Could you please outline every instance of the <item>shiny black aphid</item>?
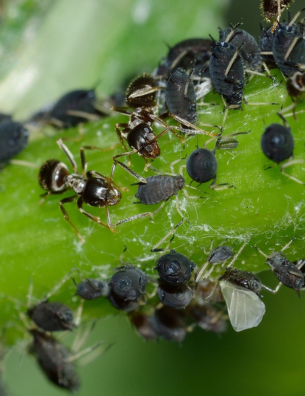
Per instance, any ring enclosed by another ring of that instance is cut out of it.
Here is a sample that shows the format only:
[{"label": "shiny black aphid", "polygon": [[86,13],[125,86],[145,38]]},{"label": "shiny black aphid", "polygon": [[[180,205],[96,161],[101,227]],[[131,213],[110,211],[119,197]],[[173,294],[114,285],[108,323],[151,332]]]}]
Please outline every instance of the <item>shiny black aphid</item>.
[{"label": "shiny black aphid", "polygon": [[111,290],[108,296],[108,299],[111,304],[117,309],[126,312],[130,312],[135,310],[139,307],[140,303],[138,299],[134,300],[126,300],[123,298],[121,298],[115,293]]},{"label": "shiny black aphid", "polygon": [[247,271],[242,271],[232,267],[228,268],[227,268],[226,272],[218,279],[228,281],[232,283],[250,290],[257,294],[259,297],[262,286],[260,279],[252,273]]},{"label": "shiny black aphid", "polygon": [[186,167],[187,172],[192,179],[199,183],[204,183],[209,181],[215,179],[218,167],[218,162],[214,152],[204,148],[198,148],[190,154],[187,160]]},{"label": "shiny black aphid", "polygon": [[198,119],[197,113],[196,96],[195,92],[194,85],[191,79],[191,74],[187,74],[182,68],[178,68],[170,74],[167,84],[165,92],[165,99],[167,107],[170,113],[181,118],[182,119],[187,121],[192,124],[195,124]]},{"label": "shiny black aphid", "polygon": [[209,61],[211,54],[212,41],[210,39],[198,38],[192,38],[181,41],[174,46],[170,48],[168,53],[154,73],[155,76],[166,76],[170,69],[172,72],[179,67],[180,67],[186,70],[191,67],[195,60],[194,71],[194,75],[201,77],[208,77],[208,66],[207,62]]},{"label": "shiny black aphid", "polygon": [[154,329],[152,321],[152,317],[147,315],[144,313],[135,311],[130,314],[130,320],[134,327],[136,331],[140,336],[146,340],[154,340],[158,337]]},{"label": "shiny black aphid", "polygon": [[300,291],[304,286],[304,275],[300,269],[294,264],[288,260],[287,260],[285,255],[281,252],[273,253],[273,254],[267,258],[266,262],[270,267],[280,282],[286,286],[295,290],[296,290],[300,298]]},{"label": "shiny black aphid", "polygon": [[28,143],[29,131],[21,124],[17,122],[9,121],[0,122],[0,168],[6,164],[15,156],[19,153],[26,147]]},{"label": "shiny black aphid", "polygon": [[191,317],[195,321],[196,325],[203,329],[207,331],[211,331],[217,334],[220,334],[226,331],[227,327],[227,322],[224,315],[222,314],[221,310],[206,302],[203,304],[193,304],[186,308],[187,315]]},{"label": "shiny black aphid", "polygon": [[150,176],[144,180],[146,180],[146,184],[142,183],[137,183],[138,186],[138,190],[135,196],[140,201],[134,203],[140,203],[148,205],[153,205],[166,200],[183,188],[185,184],[185,179],[180,175],[173,176],[167,175],[156,175],[154,176]]},{"label": "shiny black aphid", "polygon": [[212,251],[208,257],[207,260],[209,263],[216,264],[229,258],[233,256],[233,254],[232,250],[230,246],[219,246]]},{"label": "shiny black aphid", "polygon": [[75,393],[80,387],[80,382],[73,365],[69,360],[71,355],[67,348],[61,344],[52,336],[34,329],[28,331],[32,334],[34,339],[30,350],[32,354],[34,354],[41,369],[51,382],[60,387],[68,390]]},{"label": "shiny black aphid", "polygon": [[280,24],[280,22],[274,34],[273,46],[272,50],[274,59],[278,68],[280,69],[285,76],[290,76],[293,72],[302,70],[298,66],[305,63],[305,42],[302,34],[298,28],[296,24]]},{"label": "shiny black aphid", "polygon": [[183,341],[186,335],[187,331],[185,322],[183,314],[179,310],[175,310],[169,307],[164,306],[160,309],[156,309],[153,316],[153,325],[156,332],[159,336],[167,340],[179,342]]},{"label": "shiny black aphid", "polygon": [[284,126],[280,124],[270,124],[265,130],[261,138],[261,146],[262,150],[266,157],[277,163],[279,163],[287,159],[293,155],[294,143],[293,137],[290,129],[288,126]]},{"label": "shiny black aphid", "polygon": [[176,285],[174,286],[162,281],[159,284],[157,292],[159,298],[162,303],[167,306],[176,309],[183,309],[190,304],[192,299],[193,295],[191,288],[184,284],[180,285]]},{"label": "shiny black aphid", "polygon": [[131,267],[126,266],[119,269],[112,277],[109,283],[111,287],[113,293],[117,295],[120,298],[126,301],[135,300],[139,297],[144,294],[147,281],[147,277],[145,273],[139,269]]},{"label": "shiny black aphid", "polygon": [[174,251],[171,252],[162,256],[158,259],[156,268],[161,279],[162,279],[167,283],[171,285],[181,285],[187,283],[191,279],[192,273],[196,265],[192,262],[185,256],[181,254]]},{"label": "shiny black aphid", "polygon": [[76,283],[74,279],[73,280],[77,288],[77,290],[75,294],[85,300],[91,300],[96,299],[102,296],[106,296],[107,297],[110,291],[110,289],[107,281],[102,281],[95,279],[88,279],[88,278],[83,281],[77,284]]},{"label": "shiny black aphid", "polygon": [[[240,53],[241,57],[245,64],[247,66],[251,69],[256,70],[261,66],[262,62],[261,50],[257,42],[254,37],[244,30],[242,29],[234,29],[234,33],[229,40],[229,43],[233,45],[236,48],[240,48]],[[219,42],[225,42],[228,36],[233,30],[232,28],[228,28],[224,30],[220,29],[219,36]]]},{"label": "shiny black aphid", "polygon": [[69,128],[90,120],[90,116],[102,117],[108,114],[96,108],[97,97],[94,90],[87,90],[81,89],[79,90],[74,90],[63,95],[53,106],[48,115],[49,122],[54,126],[61,129]]},{"label": "shiny black aphid", "polygon": [[[209,66],[210,78],[215,89],[219,94],[223,96],[229,106],[233,108],[240,108],[242,102],[244,81],[244,72],[241,58],[239,54],[236,55],[237,48],[228,42],[215,42],[210,61]],[[235,55],[236,57],[233,63],[229,68],[229,65]]]},{"label": "shiny black aphid", "polygon": [[28,309],[27,313],[30,318],[37,326],[46,331],[58,331],[71,330],[74,328],[73,319],[73,313],[71,309],[67,306],[59,302],[42,302]]},{"label": "shiny black aphid", "polygon": [[[121,199],[121,193],[113,185],[112,179],[115,167],[113,165],[110,179],[97,172],[93,171],[87,171],[85,177],[86,163],[84,151],[84,146],[80,150],[82,165],[82,174],[78,174],[77,166],[72,154],[60,139],[57,143],[67,156],[72,166],[74,173],[70,173],[67,166],[63,162],[53,159],[46,161],[42,166],[39,172],[38,179],[40,186],[47,192],[42,196],[61,193],[69,189],[73,189],[74,195],[63,199],[59,202],[60,208],[65,218],[74,229],[81,241],[84,241],[77,229],[71,222],[67,213],[63,205],[70,202],[77,200],[77,205],[80,212],[99,224],[110,229],[120,224],[120,221],[114,225],[110,224],[109,218],[108,206],[112,206],[118,204]],[[107,224],[101,222],[99,218],[94,216],[83,209],[83,204],[96,207],[105,207],[107,215]]]}]

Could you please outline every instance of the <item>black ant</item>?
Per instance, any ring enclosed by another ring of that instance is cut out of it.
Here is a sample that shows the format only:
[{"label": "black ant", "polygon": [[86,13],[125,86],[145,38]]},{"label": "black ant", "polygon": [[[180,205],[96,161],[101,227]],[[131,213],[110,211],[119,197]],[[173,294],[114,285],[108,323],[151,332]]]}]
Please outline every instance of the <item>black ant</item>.
[{"label": "black ant", "polygon": [[[82,243],[84,240],[77,229],[72,223],[63,205],[77,200],[77,205],[80,212],[92,220],[114,232],[114,227],[137,218],[144,217],[141,214],[133,216],[112,224],[108,207],[116,205],[121,201],[121,194],[117,186],[113,181],[113,177],[116,166],[116,163],[113,164],[109,179],[96,171],[86,171],[87,167],[84,150],[87,149],[99,149],[94,146],[86,146],[80,148],[80,152],[82,168],[82,175],[78,171],[76,161],[70,151],[60,138],[57,142],[58,146],[62,149],[68,158],[73,168],[73,173],[69,172],[68,168],[64,163],[54,159],[47,160],[41,167],[38,178],[39,183],[43,189],[47,191],[42,197],[53,194],[59,194],[64,192],[69,189],[73,189],[74,195],[63,199],[59,202],[60,208],[65,218],[74,229]],[[83,209],[84,203],[90,206],[99,207],[106,207],[107,223],[102,222],[99,217],[93,215]],[[134,175],[140,180],[147,181],[133,172]]]},{"label": "black ant", "polygon": [[[115,105],[112,109],[129,117],[129,123],[116,123],[116,133],[126,152],[113,157],[114,162],[119,164],[128,172],[135,176],[131,169],[118,160],[119,157],[125,156],[129,156],[136,153],[144,159],[146,164],[145,169],[146,171],[148,166],[147,159],[156,159],[160,154],[160,148],[157,141],[167,132],[170,131],[179,139],[183,141],[182,137],[178,135],[176,131],[180,131],[181,127],[172,126],[168,126],[160,117],[156,115],[158,108],[155,97],[156,93],[159,89],[154,78],[148,74],[143,74],[132,81],[126,91],[126,103],[133,110],[131,112],[122,107],[117,107]],[[152,128],[154,121],[166,128],[156,136]],[[204,131],[192,125],[193,130],[192,133],[197,134],[207,134],[213,136],[213,134]],[[125,139],[132,150],[128,151],[125,144]]]}]

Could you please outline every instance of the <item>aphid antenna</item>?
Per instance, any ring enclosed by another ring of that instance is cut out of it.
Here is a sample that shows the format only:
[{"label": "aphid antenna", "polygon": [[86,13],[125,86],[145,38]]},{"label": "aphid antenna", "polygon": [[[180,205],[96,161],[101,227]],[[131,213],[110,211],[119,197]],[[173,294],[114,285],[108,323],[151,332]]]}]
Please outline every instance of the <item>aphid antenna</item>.
[{"label": "aphid antenna", "polygon": [[74,326],[77,327],[80,325],[81,321],[82,314],[83,310],[84,302],[86,300],[81,299],[80,302],[80,303],[77,309],[76,316],[74,322]]},{"label": "aphid antenna", "polygon": [[[229,73],[241,50],[244,44],[244,39],[241,44],[236,50],[231,59],[225,71],[224,75],[227,76],[228,76]],[[229,34],[227,38],[227,42],[228,41],[228,37],[231,35]]]},{"label": "aphid antenna", "polygon": [[[231,31],[228,35],[225,41],[225,42],[229,42],[231,39],[236,33],[236,29],[240,26],[242,25],[242,21],[238,22],[237,24],[233,25],[231,23],[230,27],[231,25]],[[243,46],[243,43],[242,44]]]},{"label": "aphid antenna", "polygon": [[75,336],[73,341],[71,349],[72,353],[76,353],[82,349],[87,341],[93,330],[96,324],[96,320],[94,320],[83,324],[78,328]]},{"label": "aphid antenna", "polygon": [[289,20],[289,25],[287,26],[292,26],[302,12],[305,11],[305,7],[303,8],[297,12],[293,18],[293,19],[290,20],[290,10],[288,10]]},{"label": "aphid antenna", "polygon": [[294,38],[286,53],[284,57],[284,60],[288,60],[287,59],[291,53],[295,46],[295,45],[299,42],[297,41],[304,40],[302,36],[298,36]]},{"label": "aphid antenna", "polygon": [[124,267],[130,265],[129,263],[123,261],[125,254],[127,250],[127,246],[125,245],[124,244],[124,248],[119,258],[120,265],[121,263],[123,267],[124,265]]},{"label": "aphid antenna", "polygon": [[36,169],[39,168],[39,165],[36,164],[28,161],[23,160],[19,160],[13,159],[14,160],[10,160],[9,163],[14,165],[23,166]]},{"label": "aphid antenna", "polygon": [[[159,242],[152,247],[151,252],[156,252],[165,251],[169,250],[170,251],[173,249],[169,249],[169,247],[175,236],[175,232],[178,227],[183,223],[184,219],[183,217],[182,220],[169,231]],[[173,235],[169,242],[166,246],[165,248],[159,248],[160,245],[171,236],[172,235]]]},{"label": "aphid antenna", "polygon": [[67,274],[63,276],[61,280],[49,291],[50,292],[46,294],[44,300],[43,298],[43,302],[48,301],[49,298],[57,292],[68,279],[70,279],[71,275],[72,274],[78,269],[75,267],[73,267]]}]

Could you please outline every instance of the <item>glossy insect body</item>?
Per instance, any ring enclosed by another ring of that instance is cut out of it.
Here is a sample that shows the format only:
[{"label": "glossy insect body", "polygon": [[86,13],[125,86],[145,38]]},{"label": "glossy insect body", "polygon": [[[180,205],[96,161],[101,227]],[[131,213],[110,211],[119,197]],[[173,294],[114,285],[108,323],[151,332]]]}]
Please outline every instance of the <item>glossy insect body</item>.
[{"label": "glossy insect body", "polygon": [[43,302],[34,306],[27,311],[27,313],[30,318],[37,326],[46,331],[58,331],[71,330],[74,328],[73,319],[73,313],[71,309],[67,306],[59,302]]},{"label": "glossy insect body", "polygon": [[[251,69],[256,70],[261,66],[262,62],[261,50],[259,46],[254,37],[244,30],[240,29],[235,29],[229,41],[235,48],[241,48],[240,53],[241,57],[245,64]],[[232,31],[232,27],[224,30],[220,29],[219,36],[219,42],[225,42]]]},{"label": "glossy insect body", "polygon": [[[239,54],[236,55],[236,47],[229,43],[225,42],[216,42],[211,57],[209,67],[210,77],[213,85],[216,91],[223,96],[229,106],[233,106],[235,108],[239,108],[241,105],[243,95],[244,77],[244,72],[241,58]],[[229,65],[235,56],[236,57],[231,66]]]},{"label": "glossy insect body", "polygon": [[157,175],[146,178],[146,184],[138,183],[139,187],[137,192],[135,196],[140,200],[139,204],[140,203],[148,205],[153,205],[166,200],[183,188],[185,183],[185,179],[180,175],[173,176],[167,175]]},{"label": "glossy insect body", "polygon": [[177,285],[173,286],[165,282],[160,282],[157,293],[160,300],[163,304],[169,307],[176,309],[183,309],[190,304],[193,296],[192,290],[185,284],[181,285]]},{"label": "glossy insect body", "polygon": [[262,286],[261,282],[258,277],[257,277],[253,274],[250,272],[246,271],[242,271],[232,267],[231,267],[226,270],[226,271],[224,275],[220,278],[220,280],[227,281],[243,288],[250,290],[258,295],[260,295],[260,293]]},{"label": "glossy insect body", "polygon": [[204,148],[199,148],[192,152],[189,156],[187,160],[186,168],[187,172],[192,179],[199,183],[204,183],[209,181],[215,179],[218,167],[218,163],[214,152]]},{"label": "glossy insect body", "polygon": [[28,142],[29,133],[27,129],[21,124],[17,122],[3,120],[5,121],[0,122],[0,168],[10,161],[12,158],[18,154],[27,146]]},{"label": "glossy insect body", "polygon": [[141,312],[132,312],[130,315],[130,320],[138,334],[143,338],[146,340],[153,340],[157,339],[157,335],[154,329],[152,321],[152,317],[145,314]]},{"label": "glossy insect body", "polygon": [[191,279],[192,273],[196,265],[192,262],[185,256],[181,254],[171,250],[171,252],[162,256],[158,259],[156,268],[161,279],[165,282],[171,285],[181,285],[187,283]]},{"label": "glossy insect body", "polygon": [[273,56],[277,66],[282,72],[286,76],[290,76],[294,72],[299,71],[299,65],[305,63],[305,42],[296,24],[289,25],[283,25],[279,24],[278,28],[276,30],[274,35],[273,46]]},{"label": "glossy insect body", "polygon": [[195,92],[194,85],[191,79],[191,75],[187,74],[182,68],[177,68],[174,72],[170,74],[167,84],[165,92],[165,98],[167,107],[170,113],[181,118],[182,119],[187,121],[192,124],[195,124],[198,119],[197,112],[196,100],[196,96]]},{"label": "glossy insect body", "polygon": [[289,127],[278,124],[270,124],[265,130],[261,138],[261,145],[263,152],[266,156],[268,158],[277,163],[279,163],[287,159],[293,155],[294,143],[293,137],[291,131]]},{"label": "glossy insect body", "polygon": [[121,267],[112,277],[109,283],[112,289],[112,292],[122,299],[126,301],[135,300],[145,292],[145,288],[147,283],[147,279],[146,274],[142,271],[136,268],[130,267]]},{"label": "glossy insect body", "polygon": [[60,387],[68,390],[74,392],[78,390],[80,385],[79,378],[75,372],[73,364],[68,360],[71,356],[70,352],[52,336],[34,329],[33,330],[29,330],[34,339],[32,344],[31,351],[36,357],[39,365],[44,373],[52,383]]},{"label": "glossy insect body", "polygon": [[[269,27],[268,29],[263,29],[262,24],[261,26],[261,33],[259,37],[259,47],[260,45],[261,52],[272,53],[273,49],[274,32],[273,27]],[[273,54],[262,54],[262,59],[267,62],[269,66],[275,67],[275,61],[273,57]]]},{"label": "glossy insect body", "polygon": [[48,115],[48,121],[54,126],[58,128],[69,128],[77,125],[83,122],[87,122],[91,119],[97,119],[108,114],[96,108],[97,100],[96,95],[94,90],[81,90],[74,90],[63,95],[54,105],[51,109]]},{"label": "glossy insect body", "polygon": [[304,95],[305,91],[305,71],[301,72],[297,71],[294,73],[287,79],[286,84],[287,91],[290,97],[294,99],[299,99]]},{"label": "glossy insect body", "polygon": [[161,153],[160,148],[156,140],[156,137],[152,129],[148,123],[139,123],[126,135],[126,139],[130,147],[136,150],[140,156],[147,158],[154,159],[158,157]]},{"label": "glossy insect body", "polygon": [[109,302],[117,309],[126,312],[130,312],[135,310],[139,307],[140,303],[138,299],[134,300],[124,300],[126,299],[120,297],[115,293],[111,290],[108,296]]},{"label": "glossy insect body", "polygon": [[95,279],[87,279],[77,284],[75,282],[75,284],[77,288],[76,294],[80,297],[85,300],[91,300],[96,299],[102,296],[106,296],[107,297],[110,291],[110,289],[107,281],[102,281]]},{"label": "glossy insect body", "polygon": [[279,252],[278,253],[274,253],[265,261],[271,268],[274,273],[280,282],[284,284],[284,285],[297,291],[297,292],[300,297],[300,291],[304,286],[304,275],[300,269],[290,261],[286,259],[286,257],[283,253]]}]

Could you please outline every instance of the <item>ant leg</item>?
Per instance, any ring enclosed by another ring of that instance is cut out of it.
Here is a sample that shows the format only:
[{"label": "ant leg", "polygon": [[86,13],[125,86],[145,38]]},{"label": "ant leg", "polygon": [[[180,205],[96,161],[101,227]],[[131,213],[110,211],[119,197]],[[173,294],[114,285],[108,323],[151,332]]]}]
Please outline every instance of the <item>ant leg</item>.
[{"label": "ant leg", "polygon": [[232,267],[232,266],[238,257],[241,253],[244,248],[249,242],[250,239],[245,242],[244,243],[240,248],[238,251],[234,256],[232,260],[229,264],[227,268]]},{"label": "ant leg", "polygon": [[80,234],[78,230],[73,224],[70,220],[67,212],[63,206],[66,203],[74,202],[77,197],[77,195],[74,195],[74,196],[66,198],[60,201],[59,204],[61,210],[64,216],[64,217],[68,222],[74,229],[78,237],[83,244],[85,241],[83,237]]},{"label": "ant leg", "polygon": [[65,144],[64,144],[62,139],[58,139],[57,142],[58,145],[60,149],[62,149],[68,158],[72,166],[74,173],[78,173],[77,166],[76,162],[73,155],[70,151]]},{"label": "ant leg", "polygon": [[117,144],[115,144],[107,148],[102,148],[95,146],[84,146],[80,148],[80,152],[82,168],[82,172],[83,176],[85,176],[87,168],[87,163],[85,157],[85,150],[97,150],[105,152],[113,150],[116,146],[117,148]]},{"label": "ant leg", "polygon": [[122,132],[119,128],[119,127],[123,127],[128,128],[128,124],[116,124],[116,132],[119,139],[122,145],[127,152],[128,150],[128,149],[125,144],[124,140],[122,136]]},{"label": "ant leg", "polygon": [[41,199],[42,198],[39,202],[39,205],[41,205],[45,202],[46,198],[50,195],[56,195],[61,194],[66,191],[68,190],[66,189],[59,191],[48,191],[45,193],[40,195]]},{"label": "ant leg", "polygon": [[[82,198],[80,197],[77,202],[77,204],[78,208],[81,213],[89,218],[100,225],[110,229],[112,232],[116,233],[116,231],[110,226],[102,222],[101,221],[99,217],[94,216],[88,212],[86,211],[82,208],[83,202]],[[107,211],[107,206],[105,206],[106,208]]]},{"label": "ant leg", "polygon": [[126,107],[112,106],[110,110],[113,111],[115,111],[121,114],[124,114],[130,116],[131,114],[131,112],[127,110],[129,109]]},{"label": "ant leg", "polygon": [[93,176],[100,178],[101,178],[109,183],[107,184],[109,185],[113,184],[116,188],[121,189],[123,191],[129,191],[129,189],[124,187],[119,186],[119,185],[109,178],[103,175],[98,172],[94,171],[88,171],[87,173],[87,177],[89,178]]},{"label": "ant leg", "polygon": [[297,160],[290,160],[286,163],[281,166],[281,170],[282,174],[289,178],[290,179],[300,184],[305,185],[305,183],[291,175],[287,174],[284,170],[292,165],[299,164],[304,164],[305,162],[305,160],[299,159],[295,159]]},{"label": "ant leg", "polygon": [[[113,157],[114,164],[115,166],[118,164],[125,170],[130,174],[133,176],[142,183],[145,184],[147,183],[146,179],[142,177],[132,170],[131,168],[120,161],[119,161],[116,159],[126,155],[131,155],[137,153],[137,152],[135,149],[134,151],[126,152],[128,153],[119,154]],[[145,158],[143,157],[142,157],[145,161],[146,162]]]}]

